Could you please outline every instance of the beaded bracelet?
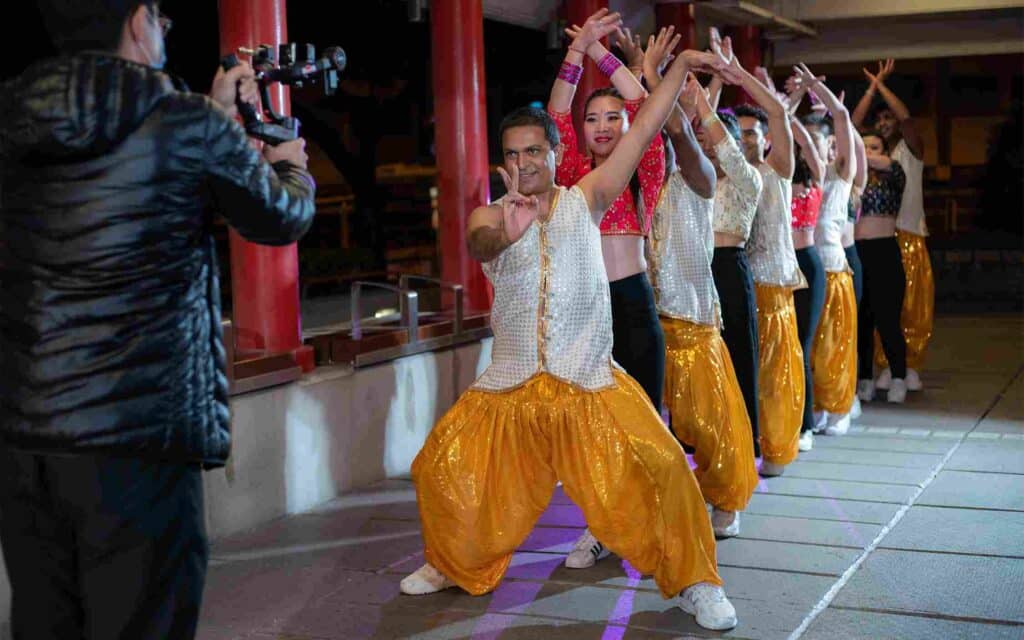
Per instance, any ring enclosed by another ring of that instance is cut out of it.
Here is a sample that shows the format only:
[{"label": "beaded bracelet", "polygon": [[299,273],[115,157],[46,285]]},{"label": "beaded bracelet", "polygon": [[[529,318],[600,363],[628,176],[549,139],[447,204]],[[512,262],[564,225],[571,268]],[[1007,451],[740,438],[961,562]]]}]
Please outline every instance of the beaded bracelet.
[{"label": "beaded bracelet", "polygon": [[720,120],[716,112],[712,112],[700,120],[703,129],[707,129],[715,123],[720,121]]},{"label": "beaded bracelet", "polygon": [[622,66],[621,62],[613,53],[608,53],[599,61],[598,66],[602,73],[609,77],[612,76],[617,69]]},{"label": "beaded bracelet", "polygon": [[561,66],[560,70],[558,74],[558,78],[572,85],[577,85],[581,77],[583,69],[581,65],[574,64],[565,60]]}]

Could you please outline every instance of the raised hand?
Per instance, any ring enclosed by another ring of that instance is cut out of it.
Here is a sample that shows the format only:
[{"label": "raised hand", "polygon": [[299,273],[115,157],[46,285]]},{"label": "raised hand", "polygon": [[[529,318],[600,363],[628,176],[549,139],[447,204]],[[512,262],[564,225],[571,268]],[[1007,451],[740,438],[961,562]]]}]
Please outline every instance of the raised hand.
[{"label": "raised hand", "polygon": [[821,83],[825,80],[825,76],[814,76],[803,62],[793,67],[795,74],[796,81],[803,90],[812,91],[815,86]]},{"label": "raised hand", "polygon": [[678,44],[681,38],[681,34],[675,34],[673,25],[660,30],[657,36],[651,35],[648,39],[647,49],[644,59],[644,75],[649,78],[654,77],[660,77],[664,68],[674,57],[672,52]]},{"label": "raised hand", "polygon": [[584,54],[589,46],[617,31],[621,25],[621,16],[618,12],[610,13],[606,7],[590,15],[582,27],[575,25],[565,29],[566,34],[573,39],[570,48]]},{"label": "raised hand", "polygon": [[628,28],[622,28],[616,30],[616,44],[622,52],[625,58],[626,64],[629,69],[638,71],[644,69],[645,53],[641,45],[640,36],[631,32]]},{"label": "raised hand", "polygon": [[872,74],[867,68],[863,68],[863,72],[867,77],[872,85],[876,85],[882,82],[893,73],[895,64],[894,59],[886,59],[888,60],[878,62],[878,70],[877,74]]},{"label": "raised hand", "polygon": [[540,204],[537,196],[525,196],[519,193],[519,171],[517,165],[511,165],[512,172],[511,176],[501,167],[497,168],[506,186],[507,193],[502,202],[502,218],[505,234],[510,244],[519,240],[533,222],[539,217]]},{"label": "raised hand", "polygon": [[[679,103],[687,117],[692,120],[698,113],[698,101],[702,98],[707,102],[707,92],[697,79],[693,73],[688,73],[687,79],[685,83],[679,99]],[[710,110],[710,104],[707,109]]]},{"label": "raised hand", "polygon": [[732,48],[731,39],[727,37],[723,39],[717,28],[711,27],[709,32],[712,51],[719,51],[728,64],[732,63],[735,57]]}]

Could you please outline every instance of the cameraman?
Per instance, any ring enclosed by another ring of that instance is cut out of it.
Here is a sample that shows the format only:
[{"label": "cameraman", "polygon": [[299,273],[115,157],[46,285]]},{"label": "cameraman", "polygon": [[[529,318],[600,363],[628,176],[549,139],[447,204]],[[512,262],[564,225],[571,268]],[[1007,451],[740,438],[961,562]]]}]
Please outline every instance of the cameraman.
[{"label": "cameraman", "polygon": [[193,638],[208,564],[201,469],[223,466],[229,453],[229,412],[210,204],[247,240],[274,246],[296,242],[313,222],[315,185],[307,171],[302,139],[265,150],[261,158],[232,116],[238,82],[244,99],[255,99],[255,85],[247,64],[216,75],[210,97],[176,91],[164,72],[164,37],[171,24],[153,0],[39,0],[43,17],[62,56],[37,63],[0,90],[0,437],[0,537],[13,590],[12,623],[15,638]]}]

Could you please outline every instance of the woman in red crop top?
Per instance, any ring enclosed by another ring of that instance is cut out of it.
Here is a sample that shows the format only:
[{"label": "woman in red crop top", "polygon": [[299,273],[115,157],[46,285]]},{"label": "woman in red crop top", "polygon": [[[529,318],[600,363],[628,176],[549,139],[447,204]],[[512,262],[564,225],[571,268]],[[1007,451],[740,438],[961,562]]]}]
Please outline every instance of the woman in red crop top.
[{"label": "woman in red crop top", "polygon": [[[656,309],[654,293],[647,276],[647,266],[644,254],[645,241],[665,176],[665,152],[660,134],[650,143],[629,185],[607,211],[600,225],[603,258],[610,287],[613,333],[613,359],[642,386],[657,411],[661,410],[665,371],[665,339]],[[603,10],[590,17],[582,27],[567,30],[572,40],[551,91],[547,109],[557,124],[561,140],[562,154],[556,170],[556,184],[569,188],[595,167],[606,161],[627,130],[646,95],[638,78],[602,45],[599,38],[600,18],[607,10]],[[589,56],[610,79],[615,89],[600,89],[587,97],[584,113],[583,133],[585,152],[581,152],[572,119],[571,109],[585,54]],[[587,568],[609,552],[587,529],[565,561],[568,568]],[[619,37],[620,45],[635,67],[644,52],[628,37]]]},{"label": "woman in red crop top", "polygon": [[[661,137],[657,135],[646,150],[628,188],[614,201],[600,224],[603,256],[610,287],[614,340],[613,357],[645,390],[656,409],[660,411],[663,390],[665,349],[663,332],[658,319],[653,292],[647,277],[644,253],[645,241],[665,176],[665,152]],[[646,96],[646,92],[634,74],[603,46],[597,37],[598,21],[593,16],[581,27],[567,30],[573,38],[551,92],[548,109],[558,126],[563,152],[556,171],[556,183],[569,188],[607,159],[621,139]],[[583,134],[584,152],[579,149],[577,134],[572,121],[571,109],[584,55],[589,56],[610,79],[614,88],[600,89],[587,97],[584,113]],[[620,33],[619,44],[634,65],[642,59],[643,51],[632,39]]]},{"label": "woman in red crop top", "polygon": [[813,444],[814,414],[814,384],[811,360],[813,343],[825,305],[826,287],[826,275],[823,263],[815,245],[814,234],[822,201],[822,185],[826,168],[826,157],[821,154],[826,151],[795,116],[790,116],[791,129],[799,149],[796,162],[792,185],[791,221],[793,242],[797,260],[808,286],[794,291],[794,304],[796,313],[798,334],[803,350],[805,397],[800,446],[802,450],[809,450]]}]

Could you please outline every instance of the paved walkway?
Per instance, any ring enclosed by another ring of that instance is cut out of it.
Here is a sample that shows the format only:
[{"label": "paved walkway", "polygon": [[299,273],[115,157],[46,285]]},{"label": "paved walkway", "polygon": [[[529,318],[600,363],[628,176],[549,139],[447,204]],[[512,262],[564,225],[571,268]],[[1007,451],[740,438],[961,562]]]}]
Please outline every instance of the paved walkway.
[{"label": "paved walkway", "polygon": [[312,513],[287,518],[214,544],[199,638],[310,639],[400,638],[605,639],[724,637],[738,638],[877,639],[1024,638],[1024,319],[1005,317],[942,318],[925,375],[926,392],[911,395],[905,406],[872,403],[847,437],[823,437],[779,478],[763,480],[742,521],[742,536],[718,543],[720,569],[741,623],[726,635],[706,631],[658,595],[654,583],[614,556],[583,572],[564,569],[561,559],[584,527],[578,509],[559,492],[515,558],[503,584],[489,596],[473,597],[456,590],[418,598],[399,596],[398,581],[423,562],[414,492],[410,481],[391,481],[325,505]]}]

